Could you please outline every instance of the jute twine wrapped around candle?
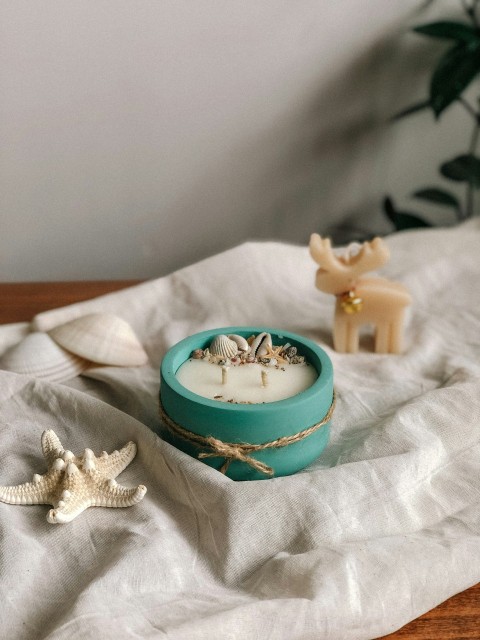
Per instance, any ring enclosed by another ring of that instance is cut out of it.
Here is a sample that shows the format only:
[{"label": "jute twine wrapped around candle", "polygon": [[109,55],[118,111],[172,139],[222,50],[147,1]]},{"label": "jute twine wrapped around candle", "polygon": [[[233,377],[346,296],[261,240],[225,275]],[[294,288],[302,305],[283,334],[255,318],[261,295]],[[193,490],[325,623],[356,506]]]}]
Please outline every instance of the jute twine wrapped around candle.
[{"label": "jute twine wrapped around candle", "polygon": [[273,448],[281,448],[305,439],[329,422],[333,414],[336,402],[335,392],[334,392],[331,405],[327,413],[321,421],[295,434],[279,438],[275,440],[259,444],[225,442],[211,436],[202,436],[186,429],[175,422],[167,415],[160,400],[159,411],[161,419],[171,432],[198,447],[210,449],[210,452],[202,452],[197,456],[201,459],[212,457],[222,457],[226,460],[220,469],[221,473],[225,474],[230,464],[235,460],[246,463],[254,469],[269,476],[274,476],[274,469],[250,455],[255,452]]}]

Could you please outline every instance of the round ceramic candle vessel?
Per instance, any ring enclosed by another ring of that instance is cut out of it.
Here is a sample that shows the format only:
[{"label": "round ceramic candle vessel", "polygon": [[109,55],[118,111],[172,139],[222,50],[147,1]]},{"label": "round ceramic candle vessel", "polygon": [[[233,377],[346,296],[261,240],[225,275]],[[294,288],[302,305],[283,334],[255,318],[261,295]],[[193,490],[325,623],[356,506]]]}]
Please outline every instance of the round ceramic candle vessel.
[{"label": "round ceramic candle vessel", "polygon": [[[261,327],[227,327],[202,332],[182,340],[169,350],[162,361],[160,373],[161,380],[160,397],[163,408],[168,417],[186,430],[204,437],[212,436],[224,442],[237,443],[261,444],[296,434],[318,423],[325,417],[331,406],[333,398],[333,367],[327,354],[313,342],[294,333]],[[221,402],[203,397],[188,390],[176,379],[176,373],[181,365],[190,358],[192,351],[207,348],[217,334],[236,334],[247,338],[265,331],[271,334],[274,345],[289,343],[297,348],[299,354],[304,356],[309,364],[315,367],[318,377],[311,387],[300,393],[287,399],[261,404],[238,404]],[[290,475],[305,467],[318,457],[325,447],[329,439],[330,421],[308,436],[284,447],[266,449],[253,452],[251,456],[271,467],[274,471],[274,476]],[[232,460],[225,474],[233,480],[257,480],[271,477],[240,460]],[[209,452],[208,448],[201,448],[164,428],[164,439],[195,458],[202,452]],[[224,457],[204,457],[203,462],[219,470],[225,462]]]}]

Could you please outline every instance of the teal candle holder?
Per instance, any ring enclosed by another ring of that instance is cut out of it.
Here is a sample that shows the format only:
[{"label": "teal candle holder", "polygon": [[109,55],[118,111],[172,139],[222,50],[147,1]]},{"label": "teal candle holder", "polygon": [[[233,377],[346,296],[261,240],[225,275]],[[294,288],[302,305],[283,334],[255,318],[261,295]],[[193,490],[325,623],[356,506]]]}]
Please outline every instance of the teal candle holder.
[{"label": "teal candle holder", "polygon": [[[208,465],[218,470],[223,469],[226,475],[233,480],[258,480],[278,476],[290,475],[305,467],[317,458],[328,443],[334,396],[333,389],[333,368],[330,359],[323,349],[308,339],[290,332],[261,327],[227,327],[201,332],[179,342],[168,351],[161,364],[160,405],[164,415],[162,434],[165,440],[193,457],[202,459]],[[317,371],[318,377],[311,387],[289,398],[261,404],[232,404],[209,399],[189,391],[176,379],[176,372],[195,349],[206,349],[217,334],[237,334],[246,338],[265,331],[270,333],[274,344],[291,343]],[[225,443],[239,446],[244,454],[235,454],[223,451]],[[281,445],[263,445],[277,442]],[[321,423],[320,427],[312,428]]]}]

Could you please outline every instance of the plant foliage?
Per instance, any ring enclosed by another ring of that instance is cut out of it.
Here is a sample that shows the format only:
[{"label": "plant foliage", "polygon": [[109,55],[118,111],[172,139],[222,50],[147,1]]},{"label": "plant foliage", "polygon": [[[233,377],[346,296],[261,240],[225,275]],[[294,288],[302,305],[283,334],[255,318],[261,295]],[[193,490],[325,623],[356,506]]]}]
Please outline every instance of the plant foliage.
[{"label": "plant foliage", "polygon": [[[451,208],[457,220],[462,220],[474,215],[474,191],[480,188],[480,158],[476,154],[476,150],[480,127],[480,97],[476,109],[462,95],[480,74],[480,26],[477,11],[480,0],[463,0],[462,4],[464,8],[468,22],[442,21],[416,26],[413,31],[423,36],[449,41],[450,45],[440,58],[432,74],[428,97],[404,109],[394,116],[394,121],[426,109],[431,109],[437,120],[451,105],[461,105],[472,118],[473,124],[470,146],[467,152],[442,163],[439,168],[440,176],[450,181],[466,183],[465,201],[463,205],[456,196],[445,189],[434,186],[416,190],[411,197],[438,205]],[[409,228],[430,226],[422,217],[413,212],[398,211],[390,197],[386,197],[383,204],[384,212],[398,230]]]}]

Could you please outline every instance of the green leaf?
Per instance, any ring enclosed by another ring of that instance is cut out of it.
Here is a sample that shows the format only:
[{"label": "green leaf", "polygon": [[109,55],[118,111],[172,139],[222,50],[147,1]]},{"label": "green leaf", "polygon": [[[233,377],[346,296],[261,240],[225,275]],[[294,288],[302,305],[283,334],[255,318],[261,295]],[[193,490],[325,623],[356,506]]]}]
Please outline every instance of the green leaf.
[{"label": "green leaf", "polygon": [[415,27],[413,31],[430,37],[444,39],[452,39],[461,42],[471,42],[475,40],[480,40],[480,32],[476,29],[464,23],[451,21],[440,21]]},{"label": "green leaf", "polygon": [[391,119],[395,121],[424,109],[430,107],[430,99],[427,99],[409,106],[393,116]]},{"label": "green leaf", "polygon": [[480,159],[472,154],[463,154],[441,165],[440,172],[443,176],[454,181],[471,183],[475,188],[480,188]]},{"label": "green leaf", "polygon": [[419,190],[413,193],[412,196],[413,197],[444,206],[450,206],[458,209],[460,208],[460,204],[456,196],[442,189],[432,187]]},{"label": "green leaf", "polygon": [[470,44],[461,43],[449,50],[442,56],[432,77],[430,88],[430,99],[431,105],[437,117],[453,102],[460,97],[461,94],[480,71],[480,41]]},{"label": "green leaf", "polygon": [[392,222],[398,231],[414,228],[418,228],[431,227],[432,225],[415,214],[408,212],[400,211],[396,210],[392,198],[386,197],[383,203],[384,210],[386,215]]},{"label": "green leaf", "polygon": [[416,215],[404,212],[397,212],[395,221],[395,225],[396,229],[400,231],[412,228],[420,228],[431,227],[432,225],[428,222],[424,220]]},{"label": "green leaf", "polygon": [[383,202],[383,208],[386,215],[390,220],[392,222],[395,224],[396,212],[395,205],[394,207],[393,201],[390,197],[386,197]]}]

